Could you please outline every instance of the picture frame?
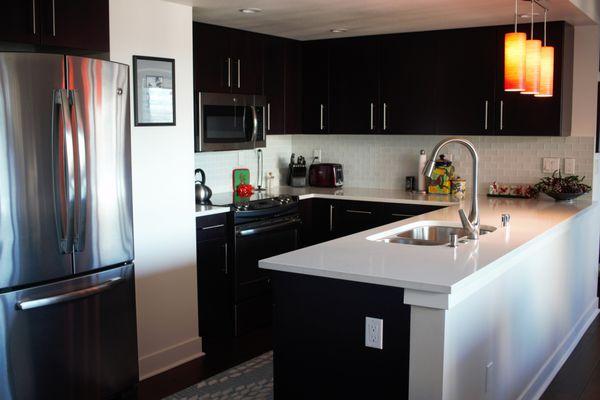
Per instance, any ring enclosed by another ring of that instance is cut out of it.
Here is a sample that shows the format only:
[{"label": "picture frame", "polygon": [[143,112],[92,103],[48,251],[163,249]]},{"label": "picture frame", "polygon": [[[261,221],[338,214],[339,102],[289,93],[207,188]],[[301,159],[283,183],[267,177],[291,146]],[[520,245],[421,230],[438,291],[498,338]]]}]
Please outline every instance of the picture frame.
[{"label": "picture frame", "polygon": [[133,55],[133,62],[134,116],[134,126],[176,126],[176,99],[175,76],[175,59]]}]

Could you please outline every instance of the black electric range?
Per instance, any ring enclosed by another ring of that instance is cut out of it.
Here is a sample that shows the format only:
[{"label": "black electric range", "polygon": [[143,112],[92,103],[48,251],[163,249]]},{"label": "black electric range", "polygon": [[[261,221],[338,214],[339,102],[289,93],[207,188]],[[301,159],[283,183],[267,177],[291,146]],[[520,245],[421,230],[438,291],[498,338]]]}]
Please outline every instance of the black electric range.
[{"label": "black electric range", "polygon": [[299,214],[299,196],[281,195],[271,195],[259,191],[250,197],[242,198],[233,193],[217,194],[211,199],[214,206],[229,206],[233,209],[234,229],[233,241],[234,305],[234,323],[235,335],[239,337],[258,329],[270,326],[272,315],[272,300],[270,272],[257,267],[260,260],[295,250],[299,247],[299,240],[301,221]]}]

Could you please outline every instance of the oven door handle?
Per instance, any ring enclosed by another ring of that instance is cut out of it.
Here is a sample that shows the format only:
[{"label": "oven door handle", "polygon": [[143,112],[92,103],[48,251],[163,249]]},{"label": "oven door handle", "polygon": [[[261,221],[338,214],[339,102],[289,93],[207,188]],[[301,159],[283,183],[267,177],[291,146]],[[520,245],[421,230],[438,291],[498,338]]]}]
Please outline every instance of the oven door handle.
[{"label": "oven door handle", "polygon": [[235,235],[242,237],[255,235],[268,232],[279,230],[296,225],[300,225],[301,221],[298,219],[282,222],[272,224],[267,226],[247,229],[237,231]]}]

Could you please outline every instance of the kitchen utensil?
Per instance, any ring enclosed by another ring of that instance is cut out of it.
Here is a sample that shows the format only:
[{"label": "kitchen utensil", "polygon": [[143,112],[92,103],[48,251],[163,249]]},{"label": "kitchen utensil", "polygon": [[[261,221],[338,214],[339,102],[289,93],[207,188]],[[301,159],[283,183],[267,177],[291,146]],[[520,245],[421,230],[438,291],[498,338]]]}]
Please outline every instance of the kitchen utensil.
[{"label": "kitchen utensil", "polygon": [[209,203],[209,200],[212,195],[212,191],[206,184],[206,177],[204,171],[201,169],[195,169],[195,176],[199,173],[201,174],[201,181],[196,180],[195,182],[196,204],[205,204]]}]

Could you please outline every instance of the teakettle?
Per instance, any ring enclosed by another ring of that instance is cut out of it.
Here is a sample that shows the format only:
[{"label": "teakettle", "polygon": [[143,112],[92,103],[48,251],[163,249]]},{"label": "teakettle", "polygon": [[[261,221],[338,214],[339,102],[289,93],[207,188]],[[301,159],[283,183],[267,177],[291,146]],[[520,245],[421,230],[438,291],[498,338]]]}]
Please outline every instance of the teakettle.
[{"label": "teakettle", "polygon": [[212,195],[212,191],[209,187],[205,185],[206,179],[204,171],[201,169],[195,169],[195,176],[199,173],[201,174],[201,181],[196,180],[195,182],[196,204],[206,204],[210,203],[209,200]]}]

